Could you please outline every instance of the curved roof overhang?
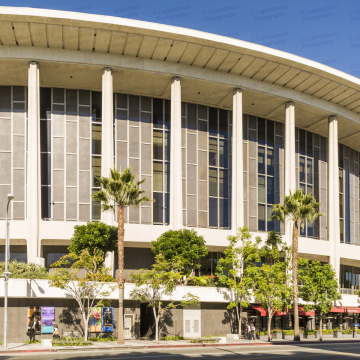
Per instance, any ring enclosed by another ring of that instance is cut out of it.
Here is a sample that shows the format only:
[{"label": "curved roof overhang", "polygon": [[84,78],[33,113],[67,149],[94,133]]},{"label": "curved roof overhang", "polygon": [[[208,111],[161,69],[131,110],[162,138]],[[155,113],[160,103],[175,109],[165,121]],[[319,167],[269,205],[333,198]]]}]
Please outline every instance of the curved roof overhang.
[{"label": "curved roof overhang", "polygon": [[1,83],[26,84],[27,80],[26,68],[29,60],[39,60],[42,86],[57,86],[101,89],[101,71],[104,66],[112,66],[114,73],[114,90],[153,96],[170,97],[170,78],[175,75],[182,77],[182,96],[185,101],[192,101],[208,105],[231,108],[232,104],[231,94],[234,87],[243,87],[244,91],[244,112],[266,117],[280,121],[284,120],[284,105],[289,99],[296,102],[296,125],[327,136],[327,116],[337,113],[339,120],[339,141],[360,150],[360,79],[324,65],[298,56],[248,42],[194,30],[159,24],[115,17],[50,10],[26,8],[0,7],[0,39]]}]

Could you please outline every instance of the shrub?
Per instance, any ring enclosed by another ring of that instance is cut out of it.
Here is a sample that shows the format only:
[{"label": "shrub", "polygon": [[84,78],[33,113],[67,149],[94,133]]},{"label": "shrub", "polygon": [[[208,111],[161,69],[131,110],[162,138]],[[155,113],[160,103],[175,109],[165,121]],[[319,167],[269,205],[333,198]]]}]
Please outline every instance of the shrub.
[{"label": "shrub", "polygon": [[219,341],[216,339],[192,339],[191,338],[190,343],[215,343]]},{"label": "shrub", "polygon": [[360,334],[360,329],[358,329],[356,330],[357,334]]},{"label": "shrub", "polygon": [[267,337],[268,333],[267,331],[259,331],[258,334],[258,336],[265,336],[266,335]]},{"label": "shrub", "polygon": [[173,336],[167,336],[169,337],[164,336],[160,339],[163,340],[187,340],[187,338],[181,336],[175,335]]},{"label": "shrub", "polygon": [[294,330],[284,330],[283,333],[285,335],[294,335]]},{"label": "shrub", "polygon": [[325,335],[330,335],[334,333],[334,330],[332,329],[324,329],[326,330],[322,330],[322,334]]},{"label": "shrub", "polygon": [[41,340],[27,340],[26,339],[25,344],[37,343],[41,343]]},{"label": "shrub", "polygon": [[[11,273],[10,278],[25,279],[47,279],[49,274],[46,268],[40,265],[32,263],[18,262],[15,260],[8,262],[8,269]],[[5,271],[5,262],[0,262],[0,275]]]},{"label": "shrub", "polygon": [[273,329],[272,328],[271,333],[280,333],[283,331],[280,329]]},{"label": "shrub", "polygon": [[85,343],[84,339],[81,339],[68,336],[70,337],[64,337],[60,339],[56,339],[52,340],[52,346],[88,346],[92,345],[92,342],[86,341]]},{"label": "shrub", "polygon": [[342,334],[352,334],[352,330],[350,329],[345,330],[341,331],[344,333]]},{"label": "shrub", "polygon": [[117,341],[117,338],[111,337],[89,337],[88,340],[94,342],[98,342],[113,341]]},{"label": "shrub", "polygon": [[316,330],[306,330],[305,328],[304,333],[304,335],[314,335],[316,332]]}]

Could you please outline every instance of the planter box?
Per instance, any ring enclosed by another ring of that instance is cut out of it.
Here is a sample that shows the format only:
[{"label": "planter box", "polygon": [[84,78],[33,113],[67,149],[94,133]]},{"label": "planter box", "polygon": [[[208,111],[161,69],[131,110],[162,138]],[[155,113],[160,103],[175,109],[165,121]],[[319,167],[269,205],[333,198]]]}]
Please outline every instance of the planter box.
[{"label": "planter box", "polygon": [[268,341],[268,335],[262,335],[258,336],[258,339],[262,341]]},{"label": "planter box", "polygon": [[334,332],[334,338],[342,338],[343,337],[343,333],[339,331],[335,331],[337,332]]},{"label": "planter box", "polygon": [[[323,334],[322,336],[323,340],[328,339],[333,339],[334,337],[334,335],[332,334]],[[320,338],[320,336],[321,335],[317,334],[317,338]]]},{"label": "planter box", "polygon": [[273,332],[275,333],[271,333],[272,340],[273,339],[282,339],[282,332]]},{"label": "planter box", "polygon": [[342,334],[342,338],[353,338],[353,334]]},{"label": "planter box", "polygon": [[219,341],[220,344],[226,344],[227,342],[227,338],[225,337],[219,337],[220,340]]},{"label": "planter box", "polygon": [[283,333],[283,339],[288,340],[294,340],[294,335],[284,335]]},{"label": "planter box", "polygon": [[313,335],[304,335],[304,338],[307,339],[315,339],[316,338],[316,334],[311,334]]},{"label": "planter box", "polygon": [[239,335],[237,334],[227,334],[226,337],[227,340],[239,340]]},{"label": "planter box", "polygon": [[52,347],[52,339],[42,339],[41,342],[42,346],[45,347]]},{"label": "planter box", "polygon": [[359,335],[355,330],[354,333],[354,338],[359,338],[360,337],[360,333]]}]

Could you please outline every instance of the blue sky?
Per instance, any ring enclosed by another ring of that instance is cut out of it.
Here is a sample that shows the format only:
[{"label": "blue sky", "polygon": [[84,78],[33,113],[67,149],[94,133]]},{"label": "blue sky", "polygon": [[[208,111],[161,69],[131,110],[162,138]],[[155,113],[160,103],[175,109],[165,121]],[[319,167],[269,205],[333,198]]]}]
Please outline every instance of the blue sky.
[{"label": "blue sky", "polygon": [[131,1],[97,0],[58,1],[48,0],[0,0],[1,5],[56,9],[114,16],[161,23],[194,29],[231,37],[264,45],[298,55],[322,63],[360,78],[360,1],[343,0],[339,1],[326,0],[278,1],[265,1],[261,0],[245,1],[221,1],[175,0],[171,1],[159,0],[135,0]]}]

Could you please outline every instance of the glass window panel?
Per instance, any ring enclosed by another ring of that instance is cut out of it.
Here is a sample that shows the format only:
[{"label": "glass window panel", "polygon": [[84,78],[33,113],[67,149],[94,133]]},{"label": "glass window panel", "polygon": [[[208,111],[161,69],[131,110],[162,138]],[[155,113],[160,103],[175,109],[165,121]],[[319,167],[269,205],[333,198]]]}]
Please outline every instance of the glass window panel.
[{"label": "glass window panel", "polygon": [[144,111],[151,111],[151,97],[142,96],[141,99],[141,110]]},{"label": "glass window panel", "polygon": [[42,186],[41,189],[41,215],[43,219],[46,218],[51,218],[51,207],[50,203],[51,199],[51,187],[47,186]]},{"label": "glass window panel", "polygon": [[340,143],[338,148],[339,154],[339,167],[342,168],[344,167],[343,160],[343,145],[341,144]]},{"label": "glass window panel", "polygon": [[90,106],[90,91],[88,90],[79,90],[79,104],[82,105],[86,105]]},{"label": "glass window panel", "polygon": [[274,203],[275,192],[274,191],[274,178],[270,177],[267,177],[267,203],[272,204]]},{"label": "glass window panel", "polygon": [[209,138],[209,165],[213,166],[217,166],[217,139],[213,138]]},{"label": "glass window panel", "polygon": [[312,184],[313,182],[313,178],[312,174],[313,170],[313,160],[309,158],[307,158],[307,182],[308,184]]},{"label": "glass window panel", "polygon": [[266,220],[265,209],[265,205],[258,204],[258,230],[261,231],[266,231]]},{"label": "glass window panel", "polygon": [[308,185],[307,188],[307,194],[310,194],[310,192],[313,196],[313,187],[310,185]]},{"label": "glass window panel", "polygon": [[220,109],[219,112],[219,132],[220,136],[227,137],[228,135],[228,118],[227,120],[228,115],[228,111],[226,110]]},{"label": "glass window panel", "polygon": [[209,168],[209,196],[218,196],[218,189],[217,182],[218,184],[217,177],[217,169],[213,168]]},{"label": "glass window panel", "polygon": [[92,121],[97,122],[101,122],[102,110],[102,94],[103,93],[99,92],[92,91]]},{"label": "glass window panel", "polygon": [[[96,201],[92,200],[92,216],[91,216],[93,220],[100,220],[101,218],[101,203],[100,201]],[[93,189],[93,193],[99,190],[97,190],[97,189]]]},{"label": "glass window panel", "polygon": [[309,156],[313,156],[313,134],[311,132],[307,132],[307,155]]},{"label": "glass window panel", "polygon": [[118,93],[117,96],[117,108],[127,109],[128,105],[127,107],[127,96],[126,94],[122,94]]},{"label": "glass window panel", "polygon": [[274,174],[274,150],[272,149],[267,149],[267,175],[269,175],[273,176]]},{"label": "glass window panel", "polygon": [[342,242],[343,244],[344,240],[344,220],[341,219],[340,222],[340,242]]},{"label": "glass window panel", "polygon": [[344,191],[343,188],[343,170],[341,169],[339,169],[339,191],[342,193]]},{"label": "glass window panel", "polygon": [[198,118],[201,119],[207,120],[207,107],[203,105],[198,105]]},{"label": "glass window panel", "polygon": [[343,196],[344,195],[340,194],[339,199],[339,208],[340,206],[339,212],[340,210],[339,214],[340,218],[343,218],[344,214],[343,211],[344,205],[343,200]]},{"label": "glass window panel", "polygon": [[101,125],[97,124],[92,124],[92,154],[96,154],[101,155]]},{"label": "glass window panel", "polygon": [[267,145],[271,147],[275,146],[274,145],[274,122],[270,120],[267,120]]},{"label": "glass window panel", "polygon": [[305,155],[305,138],[306,134],[305,130],[299,129],[299,151],[301,155]]},{"label": "glass window panel", "polygon": [[209,226],[212,227],[218,227],[218,199],[214,198],[209,198]]},{"label": "glass window panel", "polygon": [[300,184],[300,189],[302,190],[303,194],[306,194],[306,185],[304,184]]},{"label": "glass window panel", "polygon": [[261,147],[259,147],[258,150],[258,173],[261,174],[265,174],[265,148]]},{"label": "glass window panel", "polygon": [[153,167],[153,190],[156,191],[163,191],[163,164],[160,162],[155,162],[154,160]]},{"label": "glass window panel", "polygon": [[258,175],[258,202],[264,203],[266,202],[265,187],[265,176]]},{"label": "glass window panel", "polygon": [[194,130],[197,128],[196,123],[196,105],[194,104],[189,104],[188,102],[187,107],[187,128],[190,129]]},{"label": "glass window panel", "polygon": [[54,103],[58,103],[63,104],[64,102],[64,89],[60,88],[53,88],[53,101]]},{"label": "glass window panel", "polygon": [[163,158],[163,132],[161,131],[154,130],[153,133],[153,158],[158,160],[162,160]]},{"label": "glass window panel", "polygon": [[50,185],[51,183],[51,154],[44,153],[42,154],[41,155],[41,184],[44,185]]},{"label": "glass window panel", "polygon": [[47,113],[51,113],[51,88],[45,88],[41,87],[40,90],[40,118],[43,119],[47,119]]},{"label": "glass window panel", "polygon": [[43,152],[51,152],[51,122],[47,120],[41,120],[40,123],[40,147],[41,145],[40,151]]},{"label": "glass window panel", "polygon": [[265,145],[265,140],[266,124],[266,120],[262,118],[258,118],[258,143],[261,145]]},{"label": "glass window panel", "polygon": [[139,96],[137,96],[129,95],[129,124],[132,125],[136,126],[139,125],[139,117],[140,113],[139,110],[140,106],[139,101],[140,100]]},{"label": "glass window panel", "polygon": [[170,129],[171,112],[170,100],[165,100],[165,129]]},{"label": "glass window panel", "polygon": [[222,197],[227,198],[228,196],[228,171],[226,170],[219,169],[219,196]]},{"label": "glass window panel", "polygon": [[229,141],[220,139],[219,142],[219,166],[222,167],[227,168],[228,166],[228,142]]},{"label": "glass window panel", "polygon": [[226,199],[219,199],[219,227],[223,228],[227,228],[228,226],[228,217],[229,213],[228,208],[228,200]]},{"label": "glass window panel", "polygon": [[270,231],[274,231],[275,229],[275,224],[273,220],[269,220],[272,215],[272,206],[269,206],[268,204],[267,209],[267,229],[268,233]]},{"label": "glass window panel", "polygon": [[164,186],[165,186],[164,190],[165,192],[169,192],[170,190],[170,163],[165,163],[164,165],[165,171],[165,175],[164,173],[165,179],[165,181]]},{"label": "glass window panel", "polygon": [[314,225],[312,223],[308,223],[307,228],[307,237],[311,238],[314,237]]},{"label": "glass window panel", "polygon": [[99,185],[97,178],[101,176],[101,157],[97,156],[92,156],[92,172],[93,182],[93,186],[98,187]]},{"label": "glass window panel", "polygon": [[164,209],[165,215],[165,219],[164,223],[167,224],[169,224],[169,220],[170,208],[170,197],[169,193],[165,193],[164,195],[165,197],[165,211]]},{"label": "glass window panel", "polygon": [[215,108],[209,107],[209,134],[216,135],[217,135],[217,129],[218,115],[217,117],[218,110]]},{"label": "glass window panel", "polygon": [[71,90],[67,89],[66,92],[66,115],[72,116],[76,116],[77,114],[77,90]]},{"label": "glass window panel", "polygon": [[161,193],[154,192],[153,195],[154,200],[156,200],[153,203],[153,222],[156,223],[163,223],[163,209],[164,205],[163,200],[163,194]]},{"label": "glass window panel", "polygon": [[306,181],[305,176],[305,158],[301,156],[299,160],[299,174],[300,176],[299,180],[300,182],[304,182]]},{"label": "glass window panel", "polygon": [[164,132],[165,144],[165,148],[164,152],[165,156],[165,160],[171,161],[170,160],[170,132],[166,131]]}]

